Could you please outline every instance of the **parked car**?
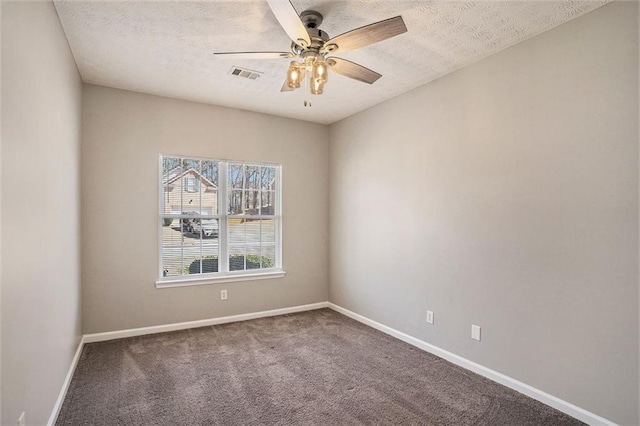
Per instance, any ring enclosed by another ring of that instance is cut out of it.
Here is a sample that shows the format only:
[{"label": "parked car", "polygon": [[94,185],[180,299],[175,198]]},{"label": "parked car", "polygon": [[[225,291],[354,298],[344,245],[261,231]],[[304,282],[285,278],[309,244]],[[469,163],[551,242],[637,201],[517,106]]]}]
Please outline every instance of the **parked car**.
[{"label": "parked car", "polygon": [[191,224],[191,228],[193,233],[198,234],[202,233],[203,237],[217,237],[219,232],[218,219],[193,219]]},{"label": "parked car", "polygon": [[[181,219],[182,229],[185,231],[190,232],[194,232],[193,229],[193,222],[198,219],[194,218],[183,218]],[[187,215],[194,215],[194,216],[198,215],[198,213],[194,211],[189,211],[191,212],[185,212],[182,214]]]}]

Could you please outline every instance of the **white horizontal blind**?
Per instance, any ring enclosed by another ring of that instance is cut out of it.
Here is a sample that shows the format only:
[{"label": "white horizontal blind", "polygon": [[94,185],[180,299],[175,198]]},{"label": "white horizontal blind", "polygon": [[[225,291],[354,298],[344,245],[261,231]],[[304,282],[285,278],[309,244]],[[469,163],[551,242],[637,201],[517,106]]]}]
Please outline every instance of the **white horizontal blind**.
[{"label": "white horizontal blind", "polygon": [[229,271],[261,269],[268,269],[277,267],[278,263],[276,247],[279,221],[276,213],[279,209],[277,196],[278,186],[278,167],[271,165],[259,165],[243,163],[228,163],[228,212],[227,223],[229,239]]},{"label": "white horizontal blind", "polygon": [[231,275],[281,268],[279,235],[280,221],[279,191],[280,165],[256,164],[209,159],[168,156],[160,156],[159,224],[160,280],[182,279],[192,277]]}]

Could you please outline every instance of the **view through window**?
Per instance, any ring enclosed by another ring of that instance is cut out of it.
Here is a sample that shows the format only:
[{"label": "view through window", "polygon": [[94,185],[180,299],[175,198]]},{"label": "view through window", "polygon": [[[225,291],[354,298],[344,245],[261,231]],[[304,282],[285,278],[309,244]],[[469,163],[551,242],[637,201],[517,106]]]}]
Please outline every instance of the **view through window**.
[{"label": "view through window", "polygon": [[280,226],[279,204],[280,196],[280,165],[263,164],[171,156],[161,156],[160,163],[160,280],[169,280],[215,276],[251,274],[265,270],[276,270],[281,267],[279,230]]}]

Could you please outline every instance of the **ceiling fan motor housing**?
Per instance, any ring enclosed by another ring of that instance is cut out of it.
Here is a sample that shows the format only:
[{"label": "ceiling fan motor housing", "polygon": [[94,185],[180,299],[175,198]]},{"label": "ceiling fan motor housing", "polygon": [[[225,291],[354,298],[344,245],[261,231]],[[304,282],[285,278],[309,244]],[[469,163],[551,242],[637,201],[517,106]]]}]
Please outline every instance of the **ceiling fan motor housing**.
[{"label": "ceiling fan motor housing", "polygon": [[300,13],[300,18],[306,28],[308,34],[311,42],[308,46],[306,44],[300,45],[293,41],[291,47],[293,53],[307,61],[311,61],[324,56],[324,52],[321,53],[321,50],[330,38],[329,34],[323,31],[318,28],[323,21],[323,17],[318,11],[308,10]]},{"label": "ceiling fan motor housing", "polygon": [[308,46],[303,47],[293,42],[291,46],[293,53],[304,58],[306,53],[308,57],[309,56],[315,56],[320,55],[320,51],[328,40],[330,39],[329,35],[325,32],[319,29],[315,28],[307,28],[311,42],[312,43]]}]

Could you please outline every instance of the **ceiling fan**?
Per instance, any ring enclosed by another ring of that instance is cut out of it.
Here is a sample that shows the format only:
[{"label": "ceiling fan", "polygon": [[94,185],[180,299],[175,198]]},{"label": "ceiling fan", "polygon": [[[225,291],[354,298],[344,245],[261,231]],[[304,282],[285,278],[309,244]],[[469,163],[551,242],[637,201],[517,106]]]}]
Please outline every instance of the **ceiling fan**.
[{"label": "ceiling fan", "polygon": [[318,28],[323,21],[323,17],[319,12],[311,10],[304,11],[299,15],[289,0],[266,0],[282,27],[292,40],[291,52],[266,51],[262,52],[215,52],[215,56],[232,58],[255,59],[298,58],[302,62],[292,61],[289,66],[286,79],[280,91],[292,91],[300,87],[308,74],[311,94],[318,95],[323,93],[324,84],[328,81],[329,70],[359,81],[372,84],[380,78],[381,74],[348,60],[328,55],[338,52],[344,52],[373,44],[406,32],[407,28],[401,16],[394,17],[355,29],[332,38],[325,32]]}]

